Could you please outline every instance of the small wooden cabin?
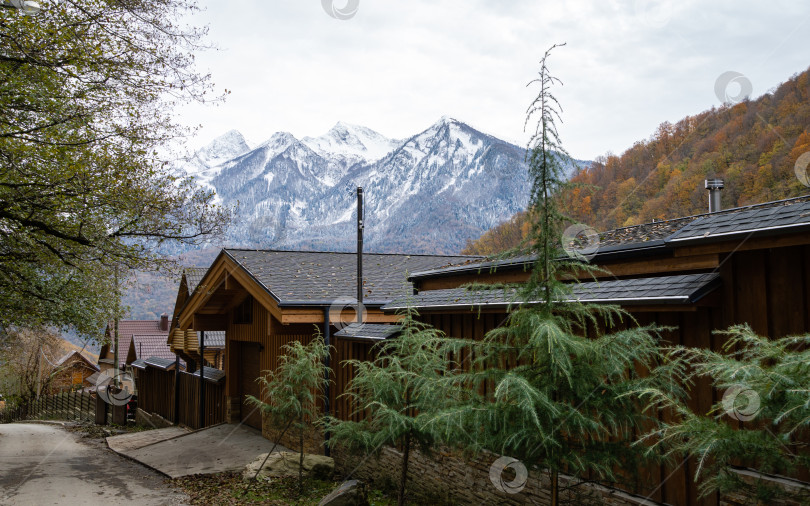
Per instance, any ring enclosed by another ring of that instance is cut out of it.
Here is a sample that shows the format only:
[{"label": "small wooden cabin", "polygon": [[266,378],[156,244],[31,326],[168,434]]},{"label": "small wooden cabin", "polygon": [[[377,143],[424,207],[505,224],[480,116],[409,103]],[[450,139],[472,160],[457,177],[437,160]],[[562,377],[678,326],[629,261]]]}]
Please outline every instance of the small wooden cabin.
[{"label": "small wooden cabin", "polygon": [[[125,371],[128,360],[129,351],[134,335],[143,336],[162,336],[163,342],[165,342],[171,324],[167,314],[163,314],[159,320],[119,320],[118,325],[118,371]],[[109,376],[113,376],[115,349],[115,326],[114,322],[109,322],[105,330],[104,340],[100,351],[98,364],[100,368],[100,372]]]},{"label": "small wooden cabin", "polygon": [[[179,338],[204,332],[206,342],[210,332],[225,332],[225,372],[227,419],[261,429],[263,424],[259,411],[245,402],[245,395],[260,396],[257,377],[277,367],[283,345],[293,340],[308,342],[315,332],[321,332],[328,341],[337,346],[331,361],[333,366],[348,358],[365,358],[366,346],[362,343],[333,341],[333,334],[356,319],[355,307],[357,284],[356,254],[351,253],[224,249],[197,282],[187,275],[179,297],[171,336]],[[408,273],[428,270],[469,260],[471,257],[427,255],[378,254],[363,254],[363,321],[373,323],[392,323],[398,320],[397,315],[384,313],[380,308],[398,297],[412,292],[412,286],[407,280]],[[336,375],[328,397],[331,406],[349,378]],[[174,350],[180,349],[179,341],[172,341]]]}]

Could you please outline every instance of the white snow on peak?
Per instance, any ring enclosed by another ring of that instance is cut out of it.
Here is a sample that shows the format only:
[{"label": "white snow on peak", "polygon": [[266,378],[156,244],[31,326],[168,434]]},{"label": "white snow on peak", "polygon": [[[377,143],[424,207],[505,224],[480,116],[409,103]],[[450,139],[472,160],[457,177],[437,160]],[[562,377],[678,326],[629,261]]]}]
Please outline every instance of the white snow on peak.
[{"label": "white snow on peak", "polygon": [[236,157],[249,151],[250,147],[245,140],[242,134],[236,130],[231,130],[218,137],[195,153],[195,157],[206,167],[211,167],[218,165]]},{"label": "white snow on peak", "polygon": [[325,157],[337,157],[353,163],[360,161],[369,162],[378,160],[393,150],[400,144],[400,140],[390,139],[367,127],[338,122],[326,133],[318,137],[303,137],[302,142],[315,152]]},{"label": "white snow on peak", "polygon": [[269,148],[274,151],[282,151],[298,140],[290,133],[282,131],[273,134],[270,138],[259,145],[256,149],[263,148]]},{"label": "white snow on peak", "polygon": [[192,157],[184,164],[183,170],[188,174],[194,177],[201,186],[212,189],[211,180],[219,174],[223,165],[230,160],[250,151],[250,147],[240,132],[236,130],[231,130],[216,138],[208,144],[196,151]]}]

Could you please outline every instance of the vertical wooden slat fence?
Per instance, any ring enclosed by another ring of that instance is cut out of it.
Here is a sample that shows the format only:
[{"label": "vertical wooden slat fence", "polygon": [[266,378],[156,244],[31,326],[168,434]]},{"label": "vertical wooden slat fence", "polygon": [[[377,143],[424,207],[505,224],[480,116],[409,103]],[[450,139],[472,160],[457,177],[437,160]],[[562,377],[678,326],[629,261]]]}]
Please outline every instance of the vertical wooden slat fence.
[{"label": "vertical wooden slat fence", "polygon": [[[138,407],[148,413],[158,415],[171,422],[175,420],[174,408],[175,404],[174,394],[175,376],[175,371],[149,367],[137,372],[136,382],[138,397]],[[194,429],[200,428],[199,420],[199,376],[181,371],[179,379],[179,411],[177,415],[178,423]],[[225,422],[225,385],[208,381],[205,386],[205,426]]]},{"label": "vertical wooden slat fence", "polygon": [[0,411],[0,423],[9,423],[24,420],[51,419],[86,421],[92,421],[95,416],[95,394],[90,392],[64,392],[48,396],[43,396],[38,399],[13,408],[8,408]]}]

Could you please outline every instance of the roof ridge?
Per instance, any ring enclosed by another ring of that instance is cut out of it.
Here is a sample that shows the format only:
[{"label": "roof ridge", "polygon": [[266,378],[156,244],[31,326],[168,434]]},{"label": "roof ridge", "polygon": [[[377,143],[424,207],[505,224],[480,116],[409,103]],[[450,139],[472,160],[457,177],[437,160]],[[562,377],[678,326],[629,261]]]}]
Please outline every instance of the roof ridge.
[{"label": "roof ridge", "polygon": [[[334,251],[306,250],[261,249],[239,248],[226,248],[222,250],[231,251],[260,252],[275,253],[308,253],[329,254],[356,255],[356,252]],[[468,258],[484,258],[483,256],[477,255],[445,254],[404,253],[365,252],[362,255],[395,256],[428,257],[445,257]]]},{"label": "roof ridge", "polygon": [[810,194],[784,199],[753,204],[720,210],[715,212],[708,212],[673,218],[665,219],[658,221],[648,222],[605,230],[602,234],[606,234],[611,232],[625,230],[648,225],[657,225],[667,223],[671,223],[687,219],[692,220],[711,215],[725,214],[766,207],[774,207],[781,204],[786,204],[795,201],[800,201],[810,199]]}]

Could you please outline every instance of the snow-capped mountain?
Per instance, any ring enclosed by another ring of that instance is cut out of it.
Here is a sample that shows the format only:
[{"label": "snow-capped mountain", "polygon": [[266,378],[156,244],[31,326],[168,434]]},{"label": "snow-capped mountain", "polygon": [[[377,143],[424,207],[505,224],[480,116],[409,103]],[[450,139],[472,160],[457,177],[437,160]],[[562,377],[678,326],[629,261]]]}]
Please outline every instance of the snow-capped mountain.
[{"label": "snow-capped mountain", "polygon": [[298,139],[286,132],[276,133],[267,141],[250,150],[239,132],[229,132],[195,154],[185,170],[216,191],[223,204],[239,204],[237,216],[224,241],[229,246],[333,250],[351,250],[355,246],[356,186],[364,187],[367,252],[457,253],[467,242],[526,207],[529,187],[524,149],[481,132],[460,121],[444,117],[424,131],[402,141],[390,139],[368,128],[339,123],[323,136]]},{"label": "snow-capped mountain", "polygon": [[197,151],[191,159],[185,165],[184,170],[188,173],[195,176],[199,183],[211,187],[210,180],[218,174],[218,170],[222,164],[244,153],[250,151],[250,147],[241,133],[235,130],[231,130],[217,138],[203,148]]},{"label": "snow-capped mountain", "polygon": [[325,134],[319,137],[303,137],[302,142],[324,158],[329,158],[338,161],[347,168],[359,163],[376,161],[395,149],[402,141],[388,138],[369,128],[339,122]]}]

